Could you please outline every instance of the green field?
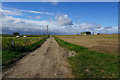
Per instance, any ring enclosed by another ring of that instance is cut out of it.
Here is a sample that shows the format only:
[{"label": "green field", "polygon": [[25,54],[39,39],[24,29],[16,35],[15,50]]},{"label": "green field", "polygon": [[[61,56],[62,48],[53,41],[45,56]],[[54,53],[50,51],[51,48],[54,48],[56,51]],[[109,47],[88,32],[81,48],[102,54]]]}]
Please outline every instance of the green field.
[{"label": "green field", "polygon": [[90,50],[88,48],[73,44],[67,42],[62,40],[57,37],[54,36],[56,41],[57,41],[60,46],[64,47],[69,50],[72,51],[76,52],[76,54],[75,55],[68,58],[70,64],[72,69],[72,74],[73,74],[75,78],[117,78],[119,77],[118,64],[119,63],[118,59],[119,57],[115,55],[107,54],[102,53]]},{"label": "green field", "polygon": [[19,47],[24,46],[25,46],[33,43],[43,38],[41,37],[29,37],[25,38],[21,37],[22,38],[10,37],[2,37],[2,48],[4,49],[8,48],[12,45],[12,41],[13,41],[15,46],[21,46]]},{"label": "green field", "polygon": [[39,47],[48,37],[44,36],[39,37],[35,37],[31,36],[33,37],[28,37],[24,38],[22,37],[18,38],[14,37],[2,37],[2,61],[3,65],[9,62],[14,59],[19,57],[23,55],[23,53],[32,51],[33,50]]}]

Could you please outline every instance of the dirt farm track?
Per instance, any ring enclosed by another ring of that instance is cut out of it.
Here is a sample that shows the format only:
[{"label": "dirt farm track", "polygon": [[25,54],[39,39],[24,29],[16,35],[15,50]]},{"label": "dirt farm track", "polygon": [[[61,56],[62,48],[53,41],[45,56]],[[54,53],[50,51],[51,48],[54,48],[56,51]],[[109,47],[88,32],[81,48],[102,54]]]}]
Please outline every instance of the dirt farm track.
[{"label": "dirt farm track", "polygon": [[8,69],[8,70],[3,72],[3,78],[70,78],[72,77],[71,72],[70,65],[68,63],[67,58],[66,60],[67,54],[67,50],[66,52],[63,48],[59,47],[59,46],[55,40],[53,39],[55,38],[49,38],[41,47],[30,53],[26,56],[24,57],[16,63],[13,67]]},{"label": "dirt farm track", "polygon": [[[110,78],[112,77],[116,78],[118,74],[118,55],[117,57],[118,51],[118,36],[116,35],[57,35],[54,37],[50,36],[40,47],[33,51],[29,53],[21,59],[19,60],[9,68],[4,70],[3,71],[2,77],[5,78],[62,78],[87,77],[96,77]],[[62,47],[59,46],[63,45],[62,46]],[[63,42],[66,41],[68,42]],[[79,45],[81,46],[76,46]],[[73,57],[68,57],[71,56]]]}]

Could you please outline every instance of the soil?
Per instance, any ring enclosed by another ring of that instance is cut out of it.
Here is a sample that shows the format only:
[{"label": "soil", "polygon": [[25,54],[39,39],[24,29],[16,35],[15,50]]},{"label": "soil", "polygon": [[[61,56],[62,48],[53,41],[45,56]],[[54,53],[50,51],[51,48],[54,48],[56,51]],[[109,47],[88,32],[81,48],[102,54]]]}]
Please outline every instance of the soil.
[{"label": "soil", "polygon": [[88,49],[92,50],[103,53],[107,54],[105,53],[109,54],[118,55],[118,35],[106,35],[103,34],[99,35],[58,35],[56,36],[63,40],[68,42],[74,44],[85,47],[90,48]]}]

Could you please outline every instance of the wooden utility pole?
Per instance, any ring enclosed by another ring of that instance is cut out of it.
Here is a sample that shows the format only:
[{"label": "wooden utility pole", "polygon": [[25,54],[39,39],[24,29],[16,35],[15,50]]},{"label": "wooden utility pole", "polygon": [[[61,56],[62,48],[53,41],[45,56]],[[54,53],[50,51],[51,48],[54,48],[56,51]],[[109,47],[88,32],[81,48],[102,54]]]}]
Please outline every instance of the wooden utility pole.
[{"label": "wooden utility pole", "polygon": [[48,24],[47,26],[47,36],[48,34]]}]

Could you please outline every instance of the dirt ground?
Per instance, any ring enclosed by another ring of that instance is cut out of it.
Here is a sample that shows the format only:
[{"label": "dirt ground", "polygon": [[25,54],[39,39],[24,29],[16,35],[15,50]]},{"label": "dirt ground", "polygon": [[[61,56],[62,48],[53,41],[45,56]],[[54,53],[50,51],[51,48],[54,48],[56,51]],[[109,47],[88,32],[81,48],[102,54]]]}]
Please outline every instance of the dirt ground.
[{"label": "dirt ground", "polygon": [[70,66],[68,63],[67,59],[66,59],[68,55],[67,56],[68,52],[69,51],[67,51],[63,48],[59,47],[59,46],[55,40],[53,39],[55,38],[51,38],[47,39],[45,43],[44,42],[42,46],[41,44],[41,47],[30,53],[24,57],[15,64],[16,65],[3,72],[3,78],[72,78]]},{"label": "dirt ground", "polygon": [[118,35],[106,35],[108,34],[104,35],[100,34],[102,35],[56,35],[56,36],[65,41],[78,45],[86,47],[92,50],[96,50],[94,51],[105,53],[118,55]]}]

